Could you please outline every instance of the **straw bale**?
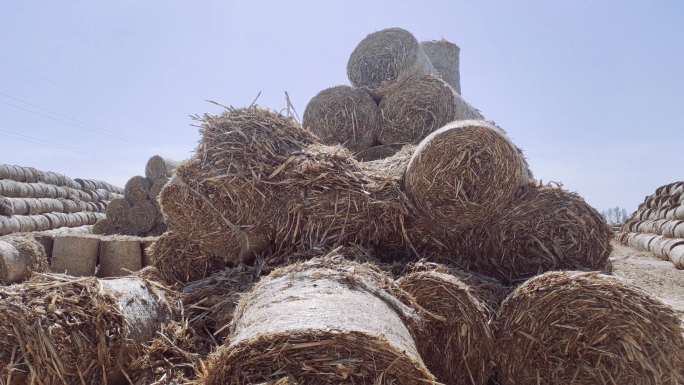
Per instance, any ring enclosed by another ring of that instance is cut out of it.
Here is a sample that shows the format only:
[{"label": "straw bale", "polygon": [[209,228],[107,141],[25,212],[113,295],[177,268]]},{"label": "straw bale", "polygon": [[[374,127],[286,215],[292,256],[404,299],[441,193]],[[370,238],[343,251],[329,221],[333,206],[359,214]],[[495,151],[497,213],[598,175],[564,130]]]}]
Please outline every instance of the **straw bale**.
[{"label": "straw bale", "polygon": [[222,257],[218,257],[202,252],[197,242],[172,231],[165,233],[155,242],[149,247],[148,252],[151,257],[151,262],[159,271],[162,277],[166,282],[173,283],[183,283],[200,279],[210,275],[225,268],[225,263]]},{"label": "straw bale", "polygon": [[138,237],[118,236],[106,237],[100,240],[99,253],[99,267],[97,273],[99,277],[113,277],[124,276],[142,269],[142,250],[140,241]]},{"label": "straw bale", "polygon": [[684,362],[684,331],[676,314],[671,308],[640,289],[617,278],[594,272],[551,272],[531,279],[518,288],[504,302],[497,315],[497,342],[496,359],[500,383],[504,385],[563,384],[592,385],[599,384],[670,385],[681,384],[684,379],[681,369]]},{"label": "straw bale", "polygon": [[23,281],[29,278],[33,272],[44,272],[47,268],[47,255],[44,247],[33,236],[24,234],[25,235],[11,235],[0,237],[0,283],[6,285]]},{"label": "straw bale", "polygon": [[513,203],[500,211],[500,216],[491,222],[470,229],[459,234],[460,238],[454,246],[455,258],[460,265],[467,269],[500,279],[506,282],[515,282],[549,270],[609,270],[608,258],[612,249],[610,243],[613,233],[603,217],[579,196],[555,186],[529,185],[518,192]]},{"label": "straw bale", "polygon": [[155,155],[150,158],[146,164],[145,171],[145,176],[153,183],[158,180],[162,178],[170,178],[173,176],[175,169],[179,166],[180,162],[165,158],[158,155]]},{"label": "straw bale", "polygon": [[143,266],[152,266],[153,264],[151,255],[149,251],[150,246],[159,239],[159,236],[149,236],[140,238],[141,249],[142,255]]},{"label": "straw bale", "polygon": [[417,333],[416,342],[421,356],[429,369],[439,381],[448,385],[485,385],[492,375],[493,367],[494,338],[490,325],[492,310],[483,299],[478,298],[467,283],[455,276],[447,273],[433,270],[411,272],[398,281],[399,286],[413,296],[419,305],[437,317],[431,319],[422,332]]},{"label": "straw bale", "polygon": [[79,234],[77,235],[66,235],[56,236],[54,240],[52,258],[51,271],[57,273],[66,273],[72,276],[94,276],[97,264],[99,245],[99,238],[95,236],[91,236]]},{"label": "straw bale", "polygon": [[353,152],[360,152],[366,150],[374,144],[376,136],[380,129],[381,115],[380,110],[374,99],[366,90],[347,86],[336,86],[322,91],[312,98],[306,107],[303,117],[303,127],[316,134],[322,143],[330,145],[342,144]]},{"label": "straw bale", "polygon": [[107,206],[106,213],[107,218],[119,229],[127,229],[130,227],[129,216],[129,212],[131,209],[131,205],[126,199],[118,198],[111,200]]},{"label": "straw bale", "polygon": [[156,204],[158,204],[158,198],[164,186],[170,181],[170,177],[161,177],[157,179],[156,179],[152,185],[150,189],[149,195],[149,199],[153,201]]},{"label": "straw bale", "polygon": [[674,264],[677,269],[684,269],[684,240],[682,240],[682,243],[678,244],[670,249],[668,255],[670,261]]},{"label": "straw bale", "polygon": [[384,88],[385,97],[381,100],[379,107],[382,115],[382,125],[377,138],[382,144],[405,143],[417,143],[430,134],[452,121],[474,119],[484,119],[479,111],[471,106],[456,93],[446,82],[436,76],[429,75],[420,77],[410,77],[403,79]]},{"label": "straw bale", "polygon": [[146,235],[154,226],[158,217],[159,211],[153,202],[148,200],[138,201],[131,205],[127,213],[128,217],[127,219],[128,225],[131,235]]},{"label": "straw bale", "polygon": [[105,235],[109,235],[118,234],[121,232],[116,225],[115,226],[113,222],[110,218],[106,218],[98,221],[95,225],[93,229],[93,234]]},{"label": "straw bale", "polygon": [[404,189],[414,205],[420,210],[421,214],[435,221],[436,225],[452,228],[461,228],[483,223],[492,217],[499,215],[502,208],[509,204],[518,190],[529,182],[525,162],[516,148],[499,128],[487,122],[481,121],[463,121],[451,123],[432,133],[419,144],[407,167],[404,182]]},{"label": "straw bale", "polygon": [[407,325],[421,320],[414,308],[405,304],[394,294],[402,291],[387,277],[369,266],[357,264],[333,256],[293,265],[275,271],[258,283],[251,292],[242,299],[236,311],[227,344],[210,356],[199,382],[206,385],[260,383],[288,376],[296,383],[313,384],[338,382],[360,384],[421,384],[435,381],[434,377],[424,366]]},{"label": "straw bale", "polygon": [[420,43],[429,60],[441,78],[445,81],[459,94],[461,94],[460,79],[460,48],[455,44],[444,39],[440,40],[426,41]]},{"label": "straw bale", "polygon": [[134,176],[126,183],[124,196],[128,202],[132,204],[142,202],[148,199],[149,193],[151,186],[151,181],[143,176]]},{"label": "straw bale", "polygon": [[110,280],[99,280],[95,278],[76,278],[60,275],[45,275],[41,274],[24,283],[0,289],[0,376],[8,383],[38,383],[47,385],[70,384],[120,384],[129,363],[140,354],[143,343],[151,339],[160,324],[168,318],[169,311],[164,292],[158,285],[137,277],[129,277]]},{"label": "straw bale", "polygon": [[356,87],[365,87],[371,90],[376,90],[381,86],[405,76],[436,74],[435,70],[421,46],[411,33],[399,28],[389,28],[370,34],[359,43],[351,54],[347,66],[347,75],[352,84]]}]

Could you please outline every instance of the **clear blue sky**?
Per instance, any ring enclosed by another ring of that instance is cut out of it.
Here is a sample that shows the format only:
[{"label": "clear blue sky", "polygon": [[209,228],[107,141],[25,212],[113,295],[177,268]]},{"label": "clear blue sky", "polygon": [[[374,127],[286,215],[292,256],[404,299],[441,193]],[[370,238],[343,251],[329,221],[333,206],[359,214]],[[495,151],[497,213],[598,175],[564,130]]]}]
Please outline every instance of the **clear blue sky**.
[{"label": "clear blue sky", "polygon": [[143,172],[146,159],[156,153],[179,159],[189,158],[199,136],[188,115],[219,110],[204,101],[210,99],[237,106],[246,105],[261,91],[260,104],[279,109],[285,106],[284,91],[288,91],[300,115],[309,99],[324,87],[347,83],[345,68],[348,56],[364,35],[379,29],[398,25],[413,32],[419,40],[446,38],[460,45],[463,96],[509,132],[513,140],[526,151],[535,174],[546,181],[559,181],[600,209],[619,205],[631,210],[658,186],[684,177],[684,2],[678,1],[322,1],[46,1],[18,0],[0,2],[0,161],[63,172],[71,176],[99,178],[123,185],[129,177]]}]

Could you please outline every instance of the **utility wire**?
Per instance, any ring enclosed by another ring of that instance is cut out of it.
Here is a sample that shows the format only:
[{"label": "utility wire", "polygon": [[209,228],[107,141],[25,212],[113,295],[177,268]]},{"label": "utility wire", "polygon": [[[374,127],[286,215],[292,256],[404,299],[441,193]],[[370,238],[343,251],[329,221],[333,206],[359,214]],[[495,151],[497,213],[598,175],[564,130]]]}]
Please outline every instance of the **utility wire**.
[{"label": "utility wire", "polygon": [[83,154],[77,149],[72,147],[66,147],[59,145],[56,146],[54,143],[38,138],[20,133],[2,129],[0,129],[0,133],[8,135],[13,136],[17,139],[19,139],[29,143],[47,146],[76,154],[81,155]]},{"label": "utility wire", "polygon": [[41,106],[21,98],[16,97],[0,91],[0,95],[6,99],[13,100],[32,108],[29,109],[15,103],[4,102],[4,104],[8,105],[26,112],[33,113],[52,120],[58,122],[65,124],[88,131],[99,131],[107,134],[121,141],[131,144],[134,142],[122,137],[112,130],[91,126],[84,122],[65,114],[54,112]]}]

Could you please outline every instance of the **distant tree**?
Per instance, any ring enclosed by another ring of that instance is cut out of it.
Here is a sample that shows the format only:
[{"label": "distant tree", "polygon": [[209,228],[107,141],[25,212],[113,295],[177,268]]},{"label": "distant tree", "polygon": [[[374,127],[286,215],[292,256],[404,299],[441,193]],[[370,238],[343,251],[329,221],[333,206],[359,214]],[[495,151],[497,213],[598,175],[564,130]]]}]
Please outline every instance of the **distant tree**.
[{"label": "distant tree", "polygon": [[622,225],[628,220],[629,216],[627,210],[623,208],[617,207],[613,207],[615,208],[610,208],[602,211],[601,213],[610,225]]}]

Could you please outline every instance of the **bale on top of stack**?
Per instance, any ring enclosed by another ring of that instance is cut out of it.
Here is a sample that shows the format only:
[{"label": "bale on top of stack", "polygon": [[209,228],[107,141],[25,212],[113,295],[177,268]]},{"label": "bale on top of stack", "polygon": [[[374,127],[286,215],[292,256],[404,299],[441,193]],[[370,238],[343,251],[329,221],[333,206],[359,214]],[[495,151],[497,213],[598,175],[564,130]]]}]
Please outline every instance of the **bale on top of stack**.
[{"label": "bale on top of stack", "polygon": [[28,167],[0,164],[0,235],[22,232],[44,231],[64,227],[79,227],[85,225],[93,225],[100,218],[104,217],[103,213],[109,201],[119,196],[121,189],[103,181],[80,179],[73,180],[61,174],[50,172],[45,172]]},{"label": "bale on top of stack", "polygon": [[180,163],[154,154],[148,161],[145,168],[145,176],[134,176],[126,184],[124,191],[124,197],[112,201],[107,210],[107,218],[99,221],[94,228],[94,233],[110,235],[119,234],[141,236],[154,236],[161,235],[167,228],[157,200],[163,187],[170,179]]},{"label": "bale on top of stack", "polygon": [[659,187],[654,194],[647,196],[644,201],[625,223],[618,234],[617,238],[621,243],[639,250],[651,252],[662,259],[669,260],[679,269],[684,269],[684,181],[678,181]]}]

